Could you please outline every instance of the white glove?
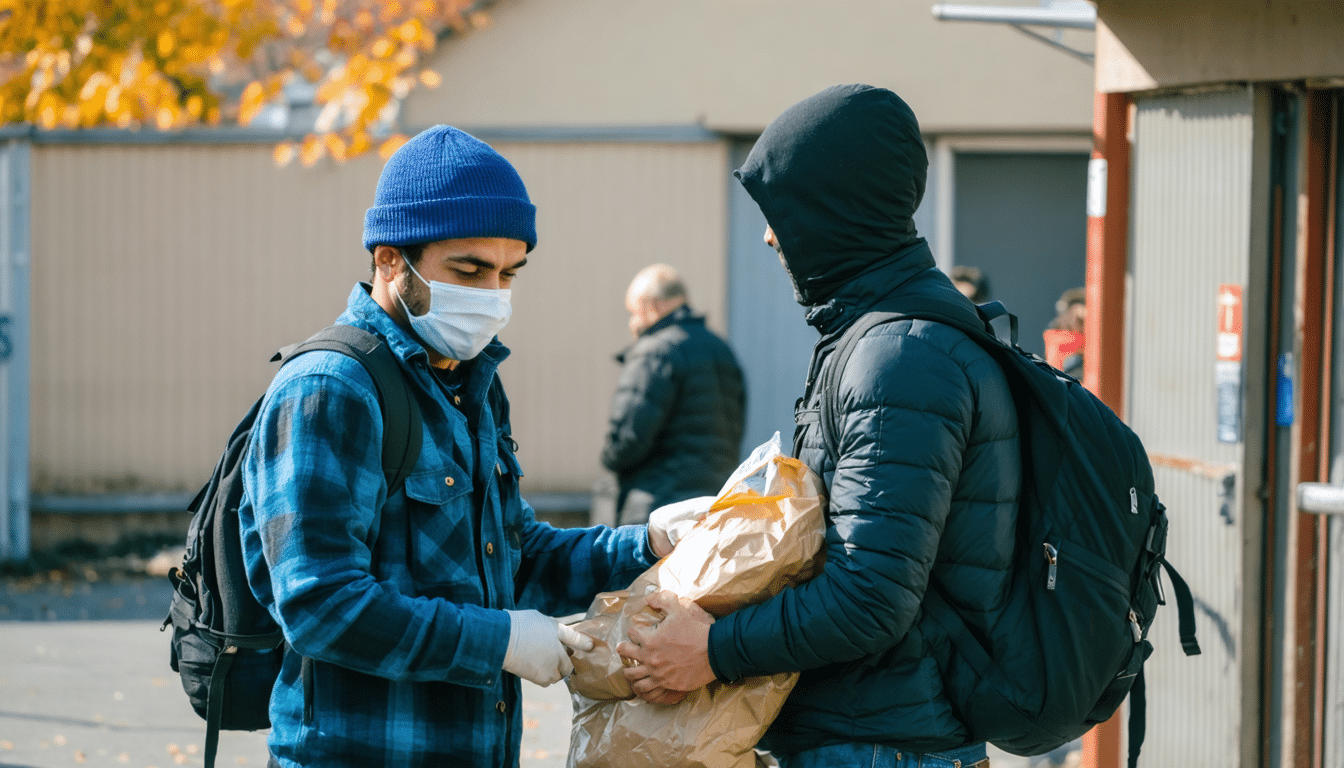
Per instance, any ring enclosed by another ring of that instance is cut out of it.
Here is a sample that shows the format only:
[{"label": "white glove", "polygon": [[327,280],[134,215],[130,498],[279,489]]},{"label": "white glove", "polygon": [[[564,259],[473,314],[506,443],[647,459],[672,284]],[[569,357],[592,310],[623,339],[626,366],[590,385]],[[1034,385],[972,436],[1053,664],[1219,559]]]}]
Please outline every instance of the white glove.
[{"label": "white glove", "polygon": [[717,497],[713,496],[701,496],[657,508],[650,514],[647,529],[648,541],[656,556],[660,558],[667,556],[679,541],[700,520],[706,515]]},{"label": "white glove", "polygon": [[509,641],[502,667],[506,671],[545,687],[558,681],[574,671],[566,646],[585,651],[592,649],[593,640],[566,625],[560,625],[554,619],[534,610],[509,610],[510,630]]}]

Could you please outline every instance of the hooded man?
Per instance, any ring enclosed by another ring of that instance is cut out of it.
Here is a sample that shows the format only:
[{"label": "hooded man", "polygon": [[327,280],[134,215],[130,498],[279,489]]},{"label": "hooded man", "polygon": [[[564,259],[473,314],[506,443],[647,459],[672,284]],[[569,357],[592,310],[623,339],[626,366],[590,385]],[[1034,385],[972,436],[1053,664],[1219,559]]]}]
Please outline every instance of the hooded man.
[{"label": "hooded man", "polygon": [[[650,701],[669,701],[707,682],[801,670],[801,677],[762,743],[785,767],[860,766],[969,768],[988,764],[984,743],[976,743],[944,692],[942,673],[951,648],[946,634],[920,610],[927,592],[937,589],[975,631],[992,627],[1002,612],[1011,577],[1020,471],[1016,414],[1003,372],[979,345],[954,328],[931,321],[906,319],[878,325],[861,338],[838,383],[837,456],[828,453],[817,418],[821,392],[808,392],[796,412],[795,454],[824,479],[829,498],[824,571],[811,581],[718,620],[664,592],[649,601],[667,615],[656,631],[635,631],[619,651],[640,663],[626,671],[636,692]],[[889,90],[862,85],[835,86],[792,106],[769,125],[736,175],[767,219],[766,241],[778,251],[809,323],[821,333],[810,364],[808,382],[820,382],[838,338],[864,313],[935,301],[943,310],[975,317],[974,307],[939,269],[912,219],[924,191],[927,158],[917,122],[910,108]]]}]

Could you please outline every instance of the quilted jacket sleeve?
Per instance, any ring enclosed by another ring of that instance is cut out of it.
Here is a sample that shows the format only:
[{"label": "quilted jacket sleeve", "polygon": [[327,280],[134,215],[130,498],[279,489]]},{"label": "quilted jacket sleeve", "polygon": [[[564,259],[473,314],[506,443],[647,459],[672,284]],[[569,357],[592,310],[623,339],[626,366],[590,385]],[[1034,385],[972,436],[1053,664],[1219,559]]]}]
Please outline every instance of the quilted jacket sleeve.
[{"label": "quilted jacket sleeve", "polygon": [[648,455],[669,417],[676,397],[675,365],[671,357],[672,351],[663,346],[645,343],[636,345],[630,352],[621,374],[613,400],[609,430],[601,456],[604,466],[614,472],[623,472],[640,465]]},{"label": "quilted jacket sleeve", "polygon": [[[965,371],[943,347],[911,331],[910,321],[879,326],[860,341],[841,379],[839,427],[840,449],[831,480],[825,569],[817,578],[718,621],[710,634],[710,659],[717,674],[724,679],[814,668],[879,653],[901,642],[914,622],[928,583],[961,469],[974,411],[973,389]],[[820,438],[813,429],[812,445]]]}]

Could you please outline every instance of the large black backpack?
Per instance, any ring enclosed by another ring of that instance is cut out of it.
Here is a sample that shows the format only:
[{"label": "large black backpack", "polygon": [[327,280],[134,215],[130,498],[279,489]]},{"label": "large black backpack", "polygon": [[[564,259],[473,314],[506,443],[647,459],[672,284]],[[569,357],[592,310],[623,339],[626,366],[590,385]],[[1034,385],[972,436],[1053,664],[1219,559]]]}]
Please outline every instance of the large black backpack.
[{"label": "large black backpack", "polygon": [[[997,301],[978,307],[979,325],[949,312],[947,305],[911,299],[894,312],[875,311],[865,314],[843,333],[817,386],[821,387],[819,424],[829,456],[837,456],[836,416],[839,378],[859,339],[876,325],[903,319],[928,319],[960,329],[989,353],[1002,368],[1015,403],[1019,420],[1022,478],[1014,569],[1007,608],[988,638],[974,634],[932,582],[922,605],[925,614],[946,631],[954,653],[943,675],[950,701],[975,741],[985,741],[1016,755],[1040,755],[1066,744],[1112,716],[1126,696],[1130,695],[1129,766],[1134,768],[1144,736],[1145,700],[1142,667],[1153,648],[1147,637],[1157,607],[1164,603],[1158,573],[1166,568],[1178,607],[1180,640],[1186,655],[1198,654],[1192,597],[1186,584],[1164,557],[1169,519],[1155,492],[1150,462],[1138,437],[1105,405],[1077,381],[1016,346],[1016,319]],[[1023,647],[1039,648],[1040,664],[1008,663],[1004,656],[1020,657]]]},{"label": "large black backpack", "polygon": [[[280,628],[252,594],[248,586],[240,540],[239,507],[243,491],[242,467],[251,432],[262,402],[259,398],[235,429],[211,477],[189,506],[193,516],[188,532],[183,563],[168,574],[174,590],[164,628],[172,624],[171,661],[196,712],[206,720],[205,766],[214,766],[219,730],[257,730],[269,727],[269,700],[286,648]],[[384,423],[382,462],[390,495],[400,488],[419,455],[422,440],[420,410],[393,354],[384,342],[372,334],[352,326],[334,325],[274,355],[283,364],[303,353],[316,350],[334,351],[354,358],[364,365],[377,387]],[[310,661],[304,658],[305,682],[311,673]]]}]

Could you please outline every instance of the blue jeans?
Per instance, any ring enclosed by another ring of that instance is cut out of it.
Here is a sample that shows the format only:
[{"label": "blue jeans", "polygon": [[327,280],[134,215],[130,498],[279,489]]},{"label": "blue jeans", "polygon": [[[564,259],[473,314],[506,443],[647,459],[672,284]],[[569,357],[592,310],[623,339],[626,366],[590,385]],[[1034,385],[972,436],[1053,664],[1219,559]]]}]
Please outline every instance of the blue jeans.
[{"label": "blue jeans", "polygon": [[826,746],[791,755],[773,755],[778,761],[781,768],[990,768],[985,745],[981,744],[933,753],[918,754],[879,744],[850,742],[842,744]]}]

